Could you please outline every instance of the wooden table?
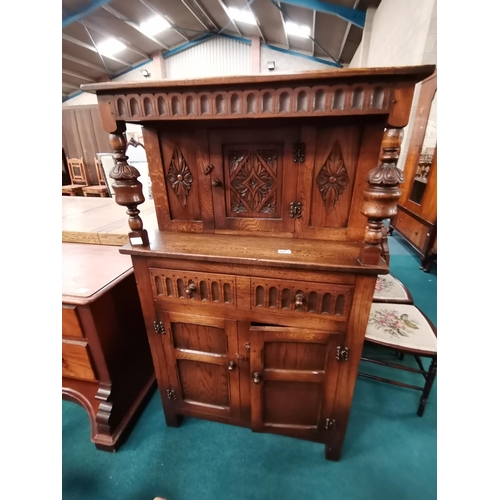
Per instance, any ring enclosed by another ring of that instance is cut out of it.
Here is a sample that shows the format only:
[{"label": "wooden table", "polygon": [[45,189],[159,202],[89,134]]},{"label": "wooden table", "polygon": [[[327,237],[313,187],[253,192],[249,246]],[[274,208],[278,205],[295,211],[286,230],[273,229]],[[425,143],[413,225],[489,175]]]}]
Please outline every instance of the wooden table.
[{"label": "wooden table", "polygon": [[[62,241],[72,243],[86,243],[104,245],[121,246],[128,242],[128,235],[129,229],[126,217],[123,216],[123,207],[118,206],[113,198],[77,197],[62,196]],[[153,200],[146,200],[141,207],[141,216],[147,225],[152,228],[158,228]]]},{"label": "wooden table", "polygon": [[100,450],[116,451],[139,412],[156,386],[156,381],[130,256],[121,255],[115,246],[62,243],[62,397],[82,405],[89,415],[91,426],[91,439]]}]

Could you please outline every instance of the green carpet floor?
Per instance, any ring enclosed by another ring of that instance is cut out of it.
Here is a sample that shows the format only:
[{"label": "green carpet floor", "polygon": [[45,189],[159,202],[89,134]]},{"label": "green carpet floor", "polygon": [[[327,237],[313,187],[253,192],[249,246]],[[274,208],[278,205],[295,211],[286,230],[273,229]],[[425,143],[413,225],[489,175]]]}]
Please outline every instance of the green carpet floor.
[{"label": "green carpet floor", "polygon": [[[436,407],[437,381],[434,386],[424,417],[418,418],[416,414],[420,392],[358,378],[341,462],[328,462],[323,457],[323,445],[279,436],[253,433],[246,429],[195,419],[185,419],[181,427],[177,429],[166,427],[157,391],[142,414],[127,440],[116,454],[98,451],[90,441],[90,424],[85,410],[74,403],[62,401],[62,499],[67,500],[152,500],[156,495],[172,500],[278,499],[289,500],[337,499],[342,500],[428,500],[436,498],[437,465],[436,454]],[[415,302],[437,326],[436,293],[436,266],[427,274],[419,270],[419,260],[395,232],[389,239],[391,251],[391,273],[405,283],[412,293]],[[398,371],[404,381],[420,384],[422,379],[419,375]],[[363,364],[364,371],[385,375],[389,368]],[[417,366],[407,355],[404,362]]]}]

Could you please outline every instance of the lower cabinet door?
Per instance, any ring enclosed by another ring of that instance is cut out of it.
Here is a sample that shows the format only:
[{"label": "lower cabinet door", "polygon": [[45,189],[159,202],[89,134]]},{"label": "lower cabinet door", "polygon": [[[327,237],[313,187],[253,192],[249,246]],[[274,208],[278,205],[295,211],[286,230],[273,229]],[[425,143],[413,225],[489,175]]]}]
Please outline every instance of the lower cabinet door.
[{"label": "lower cabinet door", "polygon": [[314,441],[327,442],[335,427],[334,402],[340,363],[336,359],[337,346],[342,346],[344,334],[323,332],[293,328],[266,326],[251,326],[250,331],[251,406],[252,430],[259,432],[272,432]]},{"label": "lower cabinet door", "polygon": [[240,415],[239,404],[239,369],[236,359],[229,354],[237,352],[237,322],[233,320],[171,313],[160,313],[165,327],[165,352],[168,368],[168,376],[173,392],[167,393],[178,411],[188,410],[191,414],[195,413],[238,419]]}]

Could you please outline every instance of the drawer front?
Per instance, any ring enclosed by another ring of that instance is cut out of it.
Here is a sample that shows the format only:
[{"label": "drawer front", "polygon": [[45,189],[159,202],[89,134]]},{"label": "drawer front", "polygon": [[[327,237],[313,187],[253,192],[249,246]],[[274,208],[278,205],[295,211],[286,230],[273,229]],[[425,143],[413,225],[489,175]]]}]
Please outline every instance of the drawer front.
[{"label": "drawer front", "polygon": [[75,306],[62,306],[62,337],[74,337],[83,338],[84,334],[81,326],[77,310]]},{"label": "drawer front", "polygon": [[174,270],[155,268],[150,268],[150,278],[154,299],[159,300],[190,301],[195,303],[216,305],[237,308],[237,295],[236,276],[211,273],[201,273],[179,270]]},{"label": "drawer front", "polygon": [[62,341],[62,376],[86,380],[97,380],[91,362],[87,342],[69,341]]},{"label": "drawer front", "polygon": [[397,213],[395,226],[397,230],[407,237],[418,249],[423,250],[429,235],[429,228],[406,213],[401,210]]},{"label": "drawer front", "polygon": [[343,285],[296,281],[284,280],[275,280],[259,278],[251,278],[251,306],[252,310],[264,309],[289,313],[331,316],[337,320],[344,321],[348,319],[354,287],[349,285]]}]

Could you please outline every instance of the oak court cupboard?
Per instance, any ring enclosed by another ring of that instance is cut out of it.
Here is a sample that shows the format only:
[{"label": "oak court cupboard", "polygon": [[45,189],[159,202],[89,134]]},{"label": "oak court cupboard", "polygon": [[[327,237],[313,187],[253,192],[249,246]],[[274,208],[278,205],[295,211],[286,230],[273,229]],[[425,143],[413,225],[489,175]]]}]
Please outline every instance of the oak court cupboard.
[{"label": "oak court cupboard", "polygon": [[[127,209],[131,241],[119,250],[132,260],[167,425],[177,427],[184,415],[248,427],[255,432],[269,432],[324,443],[326,459],[339,460],[347,425],[360,357],[377,275],[389,272],[382,248],[382,222],[396,213],[403,173],[396,167],[402,136],[409,117],[415,84],[433,73],[434,66],[352,69],[281,75],[259,75],[191,80],[88,84],[81,89],[97,94],[103,126],[110,136],[115,162],[113,170],[115,201]],[[144,200],[138,171],[126,163],[125,123],[142,124],[159,231],[148,231],[142,225],[139,206]]]}]

